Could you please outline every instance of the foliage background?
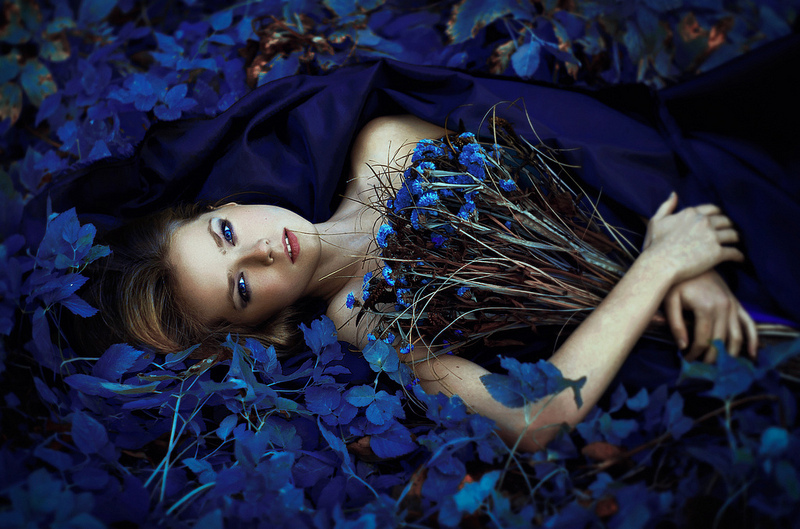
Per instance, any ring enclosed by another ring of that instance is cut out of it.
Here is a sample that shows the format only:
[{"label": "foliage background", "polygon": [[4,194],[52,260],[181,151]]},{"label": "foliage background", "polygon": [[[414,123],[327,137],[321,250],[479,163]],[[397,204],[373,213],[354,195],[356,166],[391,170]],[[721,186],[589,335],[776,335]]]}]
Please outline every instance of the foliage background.
[{"label": "foliage background", "polygon": [[[192,1],[76,0],[69,1],[5,0],[0,20],[0,303],[0,382],[2,389],[0,468],[0,527],[248,526],[369,527],[399,526],[516,525],[641,527],[701,524],[755,526],[790,525],[800,513],[800,441],[796,410],[796,380],[773,369],[800,351],[797,343],[769,349],[756,366],[724,355],[717,367],[685,364],[683,376],[705,383],[704,414],[686,415],[677,382],[651,392],[620,389],[577,430],[531,458],[510,452],[496,439],[487,420],[466,414],[462,403],[413,391],[428,411],[411,406],[398,383],[408,382],[389,345],[375,341],[360,361],[344,353],[324,319],[307,329],[308,353],[290,362],[278,363],[272,350],[249,342],[249,354],[232,342],[233,360],[213,368],[188,362],[184,355],[162,358],[119,344],[98,360],[84,358],[65,343],[57,327],[63,310],[88,317],[95,311],[79,298],[83,266],[108,252],[93,244],[94,228],[80,225],[72,211],[52,216],[41,242],[19,236],[23,205],[69,165],[129,153],[153,121],[218,114],[258,84],[298,72],[321,73],[351,63],[382,57],[587,87],[639,81],[656,89],[710,69],[797,28],[798,0],[549,0],[534,2],[510,0],[409,1],[339,0]],[[535,398],[529,377],[550,373],[542,367],[504,362],[509,378],[526,398]]]}]

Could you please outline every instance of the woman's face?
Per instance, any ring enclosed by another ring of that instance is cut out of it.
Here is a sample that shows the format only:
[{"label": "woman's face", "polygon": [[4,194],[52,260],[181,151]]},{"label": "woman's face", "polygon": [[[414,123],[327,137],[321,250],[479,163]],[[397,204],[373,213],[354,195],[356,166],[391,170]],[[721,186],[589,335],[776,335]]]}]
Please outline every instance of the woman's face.
[{"label": "woman's face", "polygon": [[293,212],[275,206],[227,204],[195,219],[177,229],[171,240],[169,259],[175,268],[179,297],[205,324],[212,325],[223,322],[239,324],[258,324],[312,292],[310,282],[317,268],[320,254],[320,238],[313,224]]}]

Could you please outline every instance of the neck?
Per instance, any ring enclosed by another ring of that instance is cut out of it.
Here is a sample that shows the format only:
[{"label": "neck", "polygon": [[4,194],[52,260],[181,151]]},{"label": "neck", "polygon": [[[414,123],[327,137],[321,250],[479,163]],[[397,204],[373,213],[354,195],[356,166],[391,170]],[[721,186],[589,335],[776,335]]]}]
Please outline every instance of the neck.
[{"label": "neck", "polygon": [[359,277],[364,274],[369,262],[365,261],[371,244],[374,238],[371,226],[361,226],[359,222],[355,222],[350,218],[341,218],[336,220],[332,219],[315,225],[320,237],[321,250],[319,263],[313,279],[310,283],[311,295],[329,300],[343,289],[355,277]]}]

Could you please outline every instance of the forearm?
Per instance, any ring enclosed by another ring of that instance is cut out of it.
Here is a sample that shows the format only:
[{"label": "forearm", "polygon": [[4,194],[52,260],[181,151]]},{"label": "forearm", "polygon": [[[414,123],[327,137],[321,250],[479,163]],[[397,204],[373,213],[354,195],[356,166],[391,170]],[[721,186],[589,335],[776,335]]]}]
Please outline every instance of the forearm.
[{"label": "forearm", "polygon": [[551,399],[547,398],[523,408],[508,408],[493,399],[479,379],[487,370],[462,358],[447,356],[419,363],[415,367],[425,390],[430,393],[442,392],[459,395],[473,411],[493,419],[505,440],[513,445],[522,436],[519,446],[522,450],[532,451],[542,448],[558,431],[557,425],[566,423],[573,427],[581,421],[603,394],[645,329],[671,284],[671,275],[653,259],[643,255],[631,268],[605,299],[556,352],[550,360],[567,378],[578,379],[585,376],[587,380],[581,391],[583,406],[577,409],[572,391],[565,391]]},{"label": "forearm", "polygon": [[573,426],[581,421],[601,397],[635,345],[642,335],[672,284],[672,274],[655,259],[643,254],[586,320],[578,327],[550,359],[566,378],[577,379],[586,376],[586,382],[581,392],[585,404],[578,410],[570,392],[565,392],[557,397],[542,414],[542,419],[568,423]]}]

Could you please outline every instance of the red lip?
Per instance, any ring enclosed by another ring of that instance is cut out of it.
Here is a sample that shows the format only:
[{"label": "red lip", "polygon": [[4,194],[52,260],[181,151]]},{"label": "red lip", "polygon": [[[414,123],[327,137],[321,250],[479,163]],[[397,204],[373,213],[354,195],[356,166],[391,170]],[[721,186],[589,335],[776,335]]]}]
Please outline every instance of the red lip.
[{"label": "red lip", "polygon": [[[287,257],[289,257],[292,263],[295,263],[300,253],[300,248],[299,243],[295,234],[287,229],[285,229],[284,232],[285,236],[284,241],[284,247]],[[287,237],[291,250],[291,254],[289,254],[289,250],[286,247],[286,241]]]}]

